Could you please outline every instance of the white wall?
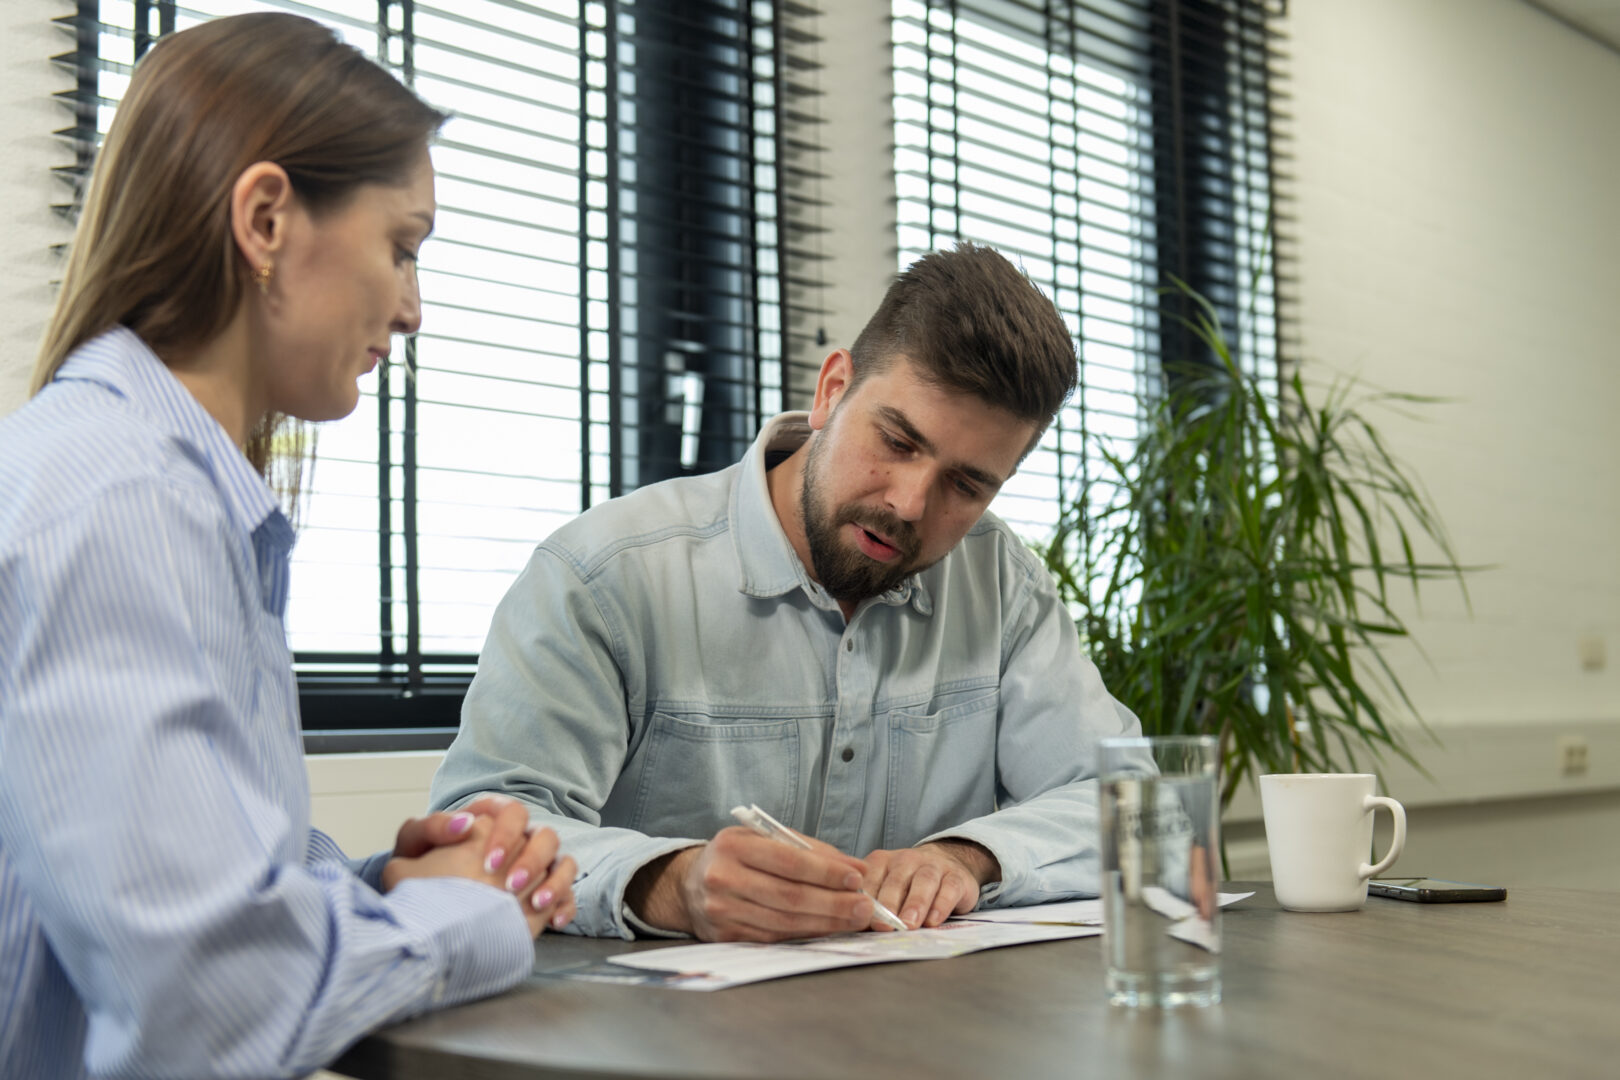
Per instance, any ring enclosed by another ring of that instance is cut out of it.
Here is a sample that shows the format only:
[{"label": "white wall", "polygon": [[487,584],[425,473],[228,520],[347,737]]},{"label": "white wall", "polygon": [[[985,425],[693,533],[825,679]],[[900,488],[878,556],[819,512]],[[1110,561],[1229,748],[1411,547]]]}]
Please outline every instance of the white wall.
[{"label": "white wall", "polygon": [[890,105],[892,52],[889,42],[888,4],[871,0],[824,0],[817,58],[823,66],[819,79],[824,126],[816,133],[825,147],[816,164],[832,178],[810,192],[831,204],[820,211],[820,223],[830,231],[824,249],[834,256],[824,272],[826,290],[807,299],[826,308],[827,346],[796,358],[818,366],[829,349],[852,344],[898,269],[893,182],[893,113]]},{"label": "white wall", "polygon": [[[1456,403],[1427,410],[1428,424],[1389,419],[1385,431],[1434,494],[1462,560],[1497,567],[1471,579],[1472,619],[1452,590],[1434,589],[1415,628],[1434,666],[1408,650],[1398,668],[1424,716],[1439,727],[1520,721],[1620,721],[1620,451],[1620,201],[1614,193],[1620,170],[1620,57],[1519,0],[1296,0],[1290,5],[1303,336],[1306,370],[1351,369],[1383,387],[1454,398]],[[1584,671],[1576,654],[1582,639],[1594,640],[1609,658],[1604,671]]]},{"label": "white wall", "polygon": [[[1441,743],[1414,742],[1432,780],[1398,764],[1382,771],[1388,790],[1412,808],[1403,872],[1502,883],[1620,888],[1620,484],[1620,427],[1611,414],[1620,404],[1620,207],[1612,182],[1620,172],[1620,130],[1611,119],[1620,94],[1620,57],[1519,0],[1293,0],[1288,20],[1300,267],[1299,307],[1306,373],[1355,372],[1376,387],[1454,398],[1418,424],[1390,414],[1383,429],[1435,498],[1462,561],[1495,567],[1471,578],[1472,617],[1453,590],[1431,589],[1411,624],[1429,662],[1413,648],[1394,652],[1396,669]],[[1266,866],[1257,800],[1242,798],[1228,824],[1235,876],[1263,876]],[[1587,741],[1588,772],[1570,777],[1559,770],[1558,742],[1568,736]],[[1604,658],[1596,671],[1579,662],[1582,648]]]},{"label": "white wall", "polygon": [[51,18],[72,12],[72,5],[61,0],[8,0],[0,9],[0,415],[23,403],[34,356],[51,301],[49,282],[60,273],[49,245],[67,239],[68,225],[48,208],[52,202],[63,202],[69,190],[49,174],[52,167],[72,163],[72,153],[49,133],[71,124],[71,114],[49,96],[72,85],[71,77],[50,65],[49,57],[73,48],[72,39],[51,25]]},{"label": "white wall", "polygon": [[[1498,565],[1473,581],[1474,619],[1436,589],[1418,631],[1435,667],[1405,657],[1401,673],[1445,744],[1421,750],[1439,783],[1392,770],[1390,788],[1415,807],[1411,846],[1401,868],[1443,875],[1620,888],[1614,844],[1595,853],[1588,836],[1620,837],[1620,493],[1620,427],[1606,413],[1620,403],[1620,254],[1620,203],[1610,190],[1620,171],[1620,128],[1610,117],[1620,96],[1620,58],[1517,0],[1294,0],[1290,7],[1303,338],[1310,371],[1350,368],[1385,386],[1457,397],[1424,426],[1388,419],[1386,433],[1429,485],[1464,560]],[[48,94],[69,84],[46,60],[70,45],[48,22],[71,7],[61,0],[6,0],[0,14],[0,414],[20,403],[57,268],[46,250],[65,230],[46,206],[63,194],[48,171],[69,157],[48,134],[67,120]],[[825,59],[834,201],[829,331],[836,343],[852,336],[894,267],[886,157],[888,142],[883,6],[870,0],[831,0]],[[421,809],[433,755],[338,757],[312,762],[317,820],[355,852],[387,845],[400,818]],[[1230,831],[1248,874],[1265,872],[1252,799],[1238,805]],[[1585,734],[1593,746],[1586,778],[1562,778],[1554,767],[1554,739],[1565,731]],[[1600,672],[1582,671],[1576,649],[1583,636],[1600,640],[1611,662]]]}]

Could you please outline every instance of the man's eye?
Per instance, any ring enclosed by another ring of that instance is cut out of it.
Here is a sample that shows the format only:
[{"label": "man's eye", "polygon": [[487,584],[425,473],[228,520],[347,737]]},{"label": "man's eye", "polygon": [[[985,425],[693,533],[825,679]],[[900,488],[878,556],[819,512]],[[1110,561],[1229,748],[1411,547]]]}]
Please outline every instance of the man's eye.
[{"label": "man's eye", "polygon": [[898,451],[903,452],[909,449],[909,444],[904,441],[886,433],[883,433],[882,437],[885,443],[892,449]]},{"label": "man's eye", "polygon": [[975,485],[967,481],[960,479],[956,479],[954,485],[959,493],[968,498],[976,498],[978,495],[978,490]]}]

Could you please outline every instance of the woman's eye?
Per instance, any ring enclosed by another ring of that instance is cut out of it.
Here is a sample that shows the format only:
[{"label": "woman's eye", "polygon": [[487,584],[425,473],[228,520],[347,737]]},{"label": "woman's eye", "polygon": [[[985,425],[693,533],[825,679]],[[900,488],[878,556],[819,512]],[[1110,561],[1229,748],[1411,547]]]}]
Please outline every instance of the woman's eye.
[{"label": "woman's eye", "polygon": [[396,265],[402,265],[407,262],[415,262],[418,256],[415,252],[403,247],[396,247]]}]

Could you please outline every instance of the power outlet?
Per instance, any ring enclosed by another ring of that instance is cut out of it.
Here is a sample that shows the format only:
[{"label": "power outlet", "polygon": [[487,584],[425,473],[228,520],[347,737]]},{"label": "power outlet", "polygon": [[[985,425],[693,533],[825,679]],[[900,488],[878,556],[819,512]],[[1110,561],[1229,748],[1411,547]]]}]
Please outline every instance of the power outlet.
[{"label": "power outlet", "polygon": [[1575,777],[1584,776],[1588,770],[1588,745],[1585,737],[1572,735],[1559,737],[1557,741],[1558,762],[1560,775],[1564,777]]}]

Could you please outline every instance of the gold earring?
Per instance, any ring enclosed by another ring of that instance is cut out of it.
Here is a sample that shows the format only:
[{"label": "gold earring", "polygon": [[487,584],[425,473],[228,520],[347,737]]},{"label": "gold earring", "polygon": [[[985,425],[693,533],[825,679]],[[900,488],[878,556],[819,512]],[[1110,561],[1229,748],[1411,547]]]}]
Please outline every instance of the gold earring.
[{"label": "gold earring", "polygon": [[273,268],[269,263],[256,268],[252,274],[252,280],[262,295],[267,295],[270,282],[273,276]]}]

